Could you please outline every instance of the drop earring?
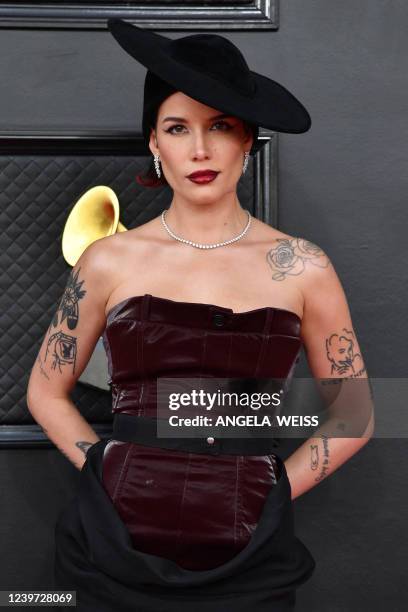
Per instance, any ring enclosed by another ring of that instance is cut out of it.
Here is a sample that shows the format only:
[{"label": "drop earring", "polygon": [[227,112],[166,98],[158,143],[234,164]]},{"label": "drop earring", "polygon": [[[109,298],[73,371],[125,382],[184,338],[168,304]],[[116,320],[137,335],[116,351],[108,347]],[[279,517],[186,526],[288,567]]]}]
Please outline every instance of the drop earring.
[{"label": "drop earring", "polygon": [[246,171],[248,166],[249,160],[249,153],[247,150],[244,155],[244,159],[242,171],[242,174],[245,174]]},{"label": "drop earring", "polygon": [[158,178],[162,177],[161,176],[160,163],[159,165],[160,157],[158,153],[154,154],[154,164]]}]

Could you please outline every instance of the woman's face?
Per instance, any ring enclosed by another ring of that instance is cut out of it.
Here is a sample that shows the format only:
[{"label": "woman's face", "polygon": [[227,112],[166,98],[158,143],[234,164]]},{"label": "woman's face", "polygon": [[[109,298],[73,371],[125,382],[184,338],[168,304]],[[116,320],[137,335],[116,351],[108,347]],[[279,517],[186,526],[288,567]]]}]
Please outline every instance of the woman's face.
[{"label": "woman's face", "polygon": [[[218,110],[201,103],[179,91],[165,99],[158,110],[156,130],[151,129],[150,148],[153,154],[159,152],[161,165],[166,179],[173,191],[189,199],[205,202],[214,201],[229,192],[236,192],[236,185],[241,175],[245,151],[250,151],[253,140],[252,132],[241,119],[227,115]],[[190,174],[200,170],[212,170],[218,172],[216,178],[210,182],[198,184],[187,178]]]}]

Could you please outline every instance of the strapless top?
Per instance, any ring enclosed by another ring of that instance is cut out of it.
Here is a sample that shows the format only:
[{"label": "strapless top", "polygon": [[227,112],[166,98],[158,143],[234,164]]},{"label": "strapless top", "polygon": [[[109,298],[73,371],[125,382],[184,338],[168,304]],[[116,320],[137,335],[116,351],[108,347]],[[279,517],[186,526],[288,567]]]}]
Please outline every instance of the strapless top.
[{"label": "strapless top", "polygon": [[[180,566],[190,569],[209,569],[226,562],[246,546],[257,524],[266,496],[279,477],[273,455],[261,456],[204,455],[142,446],[134,443],[111,440],[105,448],[103,460],[103,484],[131,535],[134,546],[139,550],[175,560]],[[228,308],[211,304],[177,301],[145,294],[124,299],[109,311],[102,340],[107,354],[112,398],[112,412],[156,417],[156,384],[159,377],[279,378],[288,382],[292,376],[302,345],[300,335],[301,319],[295,312],[275,307],[266,307],[237,313]]]},{"label": "strapless top", "polygon": [[176,301],[147,294],[127,298],[109,310],[103,341],[108,360],[109,380],[112,390],[112,412],[122,412],[146,416],[156,409],[155,393],[157,377],[197,377],[201,376],[267,378],[291,379],[302,344],[300,336],[301,318],[294,312],[274,307],[265,307],[235,314],[231,309],[210,304]]}]

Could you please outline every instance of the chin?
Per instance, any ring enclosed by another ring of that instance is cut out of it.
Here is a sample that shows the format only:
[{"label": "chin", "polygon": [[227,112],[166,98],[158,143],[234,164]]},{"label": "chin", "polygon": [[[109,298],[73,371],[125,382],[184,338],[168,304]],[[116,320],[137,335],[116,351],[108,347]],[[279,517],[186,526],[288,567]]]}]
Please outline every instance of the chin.
[{"label": "chin", "polygon": [[195,194],[191,194],[191,191],[186,197],[189,199],[200,204],[214,204],[220,200],[221,194],[219,190],[211,189],[212,190],[207,189],[205,194],[204,190],[199,193]]}]

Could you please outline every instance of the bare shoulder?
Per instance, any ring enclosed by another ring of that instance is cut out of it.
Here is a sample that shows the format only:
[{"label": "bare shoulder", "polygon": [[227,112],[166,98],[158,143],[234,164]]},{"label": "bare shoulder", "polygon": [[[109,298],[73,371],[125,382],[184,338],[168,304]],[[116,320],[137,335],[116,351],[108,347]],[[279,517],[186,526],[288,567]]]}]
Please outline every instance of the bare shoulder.
[{"label": "bare shoulder", "polygon": [[131,229],[98,239],[92,245],[94,257],[99,261],[101,265],[117,271],[117,265],[119,261],[122,263],[132,255],[142,255],[145,248],[152,244],[157,236],[157,223],[153,220]]},{"label": "bare shoulder", "polygon": [[323,249],[318,245],[305,238],[289,236],[276,238],[270,249],[266,253],[266,259],[272,272],[272,280],[283,281],[292,277],[298,277],[299,281],[305,281],[305,285],[309,283],[314,279],[322,278],[322,271],[329,268],[331,264],[329,258]]},{"label": "bare shoulder", "polygon": [[290,235],[270,226],[256,218],[255,223],[255,239],[257,244],[267,260],[273,272],[273,276],[274,280],[281,280],[288,279],[295,276],[306,276],[309,271],[310,274],[319,269],[324,269],[330,267],[330,261],[328,256],[320,246],[306,238],[299,237]]},{"label": "bare shoulder", "polygon": [[160,252],[160,248],[165,243],[166,237],[160,233],[158,223],[153,220],[134,228],[98,239],[88,247],[87,251],[91,250],[93,261],[93,267],[98,273],[99,278],[106,278],[102,291],[105,297],[105,305],[120,287],[127,287],[129,291],[132,287],[136,291],[140,281],[146,274],[146,261],[151,261],[154,254]]},{"label": "bare shoulder", "polygon": [[270,288],[275,297],[279,288],[282,296],[288,296],[291,303],[301,313],[304,308],[308,294],[313,293],[319,285],[323,284],[327,286],[336,284],[337,277],[329,256],[321,246],[304,237],[293,236],[276,229],[256,219],[254,237],[258,258],[266,262],[268,277],[272,282]]}]

